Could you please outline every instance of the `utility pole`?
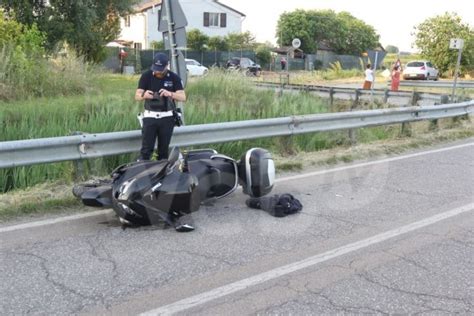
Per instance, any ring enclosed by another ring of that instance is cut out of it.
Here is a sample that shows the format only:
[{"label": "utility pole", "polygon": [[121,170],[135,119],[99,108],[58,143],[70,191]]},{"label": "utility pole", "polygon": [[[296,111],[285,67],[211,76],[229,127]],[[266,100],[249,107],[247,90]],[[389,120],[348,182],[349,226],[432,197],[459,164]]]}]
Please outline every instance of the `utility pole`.
[{"label": "utility pole", "polygon": [[[162,5],[158,19],[158,31],[163,33],[163,40],[165,45],[165,49],[169,49],[171,57],[171,70],[179,75],[183,82],[183,86],[185,87],[187,79],[186,65],[183,54],[177,49],[185,49],[187,44],[185,27],[187,26],[187,21],[178,0],[163,0]],[[181,108],[183,123],[184,121],[184,108],[182,102],[178,102],[178,107]]]},{"label": "utility pole", "polygon": [[166,9],[166,14],[168,30],[171,58],[171,67],[173,71],[177,71],[177,60],[176,45],[174,37],[174,23],[172,19],[171,8],[170,0],[163,0],[165,1]]},{"label": "utility pole", "polygon": [[376,73],[377,66],[378,60],[378,56],[379,52],[377,51],[375,51],[375,60],[373,70],[373,80],[371,86],[372,93],[373,93],[374,85],[375,85]]}]

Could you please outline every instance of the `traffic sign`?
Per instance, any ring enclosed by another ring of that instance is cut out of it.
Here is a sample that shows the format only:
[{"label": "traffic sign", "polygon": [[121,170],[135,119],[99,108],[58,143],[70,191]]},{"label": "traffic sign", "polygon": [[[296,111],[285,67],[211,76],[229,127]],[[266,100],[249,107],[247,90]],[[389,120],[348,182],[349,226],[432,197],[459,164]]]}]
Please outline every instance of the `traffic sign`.
[{"label": "traffic sign", "polygon": [[451,39],[449,48],[452,49],[462,49],[464,45],[464,40],[462,39]]},{"label": "traffic sign", "polygon": [[295,37],[292,41],[292,44],[293,48],[297,49],[298,48],[301,46],[301,42],[300,39],[296,38]]},{"label": "traffic sign", "polygon": [[[178,0],[169,0],[172,14],[171,18],[175,29],[182,28],[186,27],[188,24],[187,20],[181,7]],[[167,10],[167,1],[161,1],[161,10],[159,11],[158,22],[158,31],[163,32],[168,31]]]},{"label": "traffic sign", "polygon": [[176,72],[182,80],[183,82],[183,87],[185,87],[187,82],[187,70],[184,56],[182,52],[181,51],[177,51],[177,69],[175,70]]},{"label": "traffic sign", "polygon": [[[175,40],[174,44],[176,45],[175,49],[186,49],[187,43],[186,32],[185,28],[179,28],[174,30],[175,34],[174,39]],[[167,30],[163,32],[163,40],[166,51],[171,49],[170,44],[169,33]]]},{"label": "traffic sign", "polygon": [[374,69],[382,62],[386,54],[386,52],[377,50],[368,50],[367,53],[370,61],[374,67]]}]

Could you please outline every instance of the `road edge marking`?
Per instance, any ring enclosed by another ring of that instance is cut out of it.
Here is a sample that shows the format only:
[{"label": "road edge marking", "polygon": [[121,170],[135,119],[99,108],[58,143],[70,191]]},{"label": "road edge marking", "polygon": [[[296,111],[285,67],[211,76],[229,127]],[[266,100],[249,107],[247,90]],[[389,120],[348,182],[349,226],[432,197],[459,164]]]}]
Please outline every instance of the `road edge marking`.
[{"label": "road edge marking", "polygon": [[[350,165],[307,173],[300,175],[284,177],[276,179],[275,183],[300,179],[308,177],[342,171],[362,167],[406,159],[441,152],[472,146],[474,146],[474,143],[468,143],[466,144],[457,145],[444,148],[426,151],[395,157],[388,158]],[[69,216],[52,219],[44,220],[9,226],[0,227],[0,234],[6,232],[50,225],[68,221],[103,215],[107,214],[111,209],[101,210],[88,213]]]},{"label": "road edge marking", "polygon": [[474,208],[474,203],[471,203],[409,224],[373,236],[365,239],[336,248],[314,256],[249,277],[184,299],[175,302],[140,314],[141,316],[164,315],[170,315],[190,309],[220,298],[283,276],[350,253],[385,241],[416,230],[473,210]]},{"label": "road edge marking", "polygon": [[10,226],[0,227],[0,233],[8,232],[25,229],[50,225],[59,223],[69,221],[87,218],[96,216],[105,215],[111,212],[111,209],[105,209],[107,210],[102,210],[79,214],[64,217],[60,217],[52,219],[38,221],[15,225]]}]

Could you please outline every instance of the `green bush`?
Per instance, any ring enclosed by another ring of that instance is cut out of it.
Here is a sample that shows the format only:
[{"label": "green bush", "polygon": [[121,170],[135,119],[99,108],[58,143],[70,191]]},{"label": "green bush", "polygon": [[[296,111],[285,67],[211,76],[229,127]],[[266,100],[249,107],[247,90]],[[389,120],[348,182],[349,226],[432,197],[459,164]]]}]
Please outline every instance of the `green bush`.
[{"label": "green bush", "polygon": [[261,45],[257,47],[256,52],[256,56],[257,62],[261,64],[262,67],[266,67],[270,64],[271,60],[271,52],[270,48],[265,45]]},{"label": "green bush", "polygon": [[5,19],[0,11],[0,100],[23,99],[28,98],[61,95],[71,95],[85,92],[87,88],[91,86],[91,81],[95,76],[91,68],[81,59],[70,53],[65,53],[55,56],[46,57],[44,46],[45,35],[39,31],[35,25],[29,28],[14,21]]}]

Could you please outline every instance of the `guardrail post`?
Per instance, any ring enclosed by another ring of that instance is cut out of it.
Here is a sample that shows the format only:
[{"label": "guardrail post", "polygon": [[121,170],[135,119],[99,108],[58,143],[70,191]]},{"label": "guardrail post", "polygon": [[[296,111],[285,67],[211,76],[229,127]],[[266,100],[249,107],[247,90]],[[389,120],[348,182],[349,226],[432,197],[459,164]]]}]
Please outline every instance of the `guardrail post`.
[{"label": "guardrail post", "polygon": [[288,85],[290,83],[289,80],[289,73],[287,72],[285,73],[280,73],[280,84],[281,86],[286,85]]},{"label": "guardrail post", "polygon": [[[462,120],[470,121],[470,118],[468,114],[466,114],[458,117]],[[463,97],[461,100],[460,97],[458,97],[458,101],[460,102],[464,102],[472,100],[471,99],[470,97]]]},{"label": "guardrail post", "polygon": [[[453,117],[452,120],[452,124],[455,125],[459,124],[460,122],[460,120],[469,120],[469,116],[466,114],[467,115],[457,116]],[[458,96],[455,99],[451,100],[451,103],[457,102],[461,103],[460,102],[466,101],[468,100],[463,100],[463,98]],[[448,102],[444,103],[441,104],[447,104]],[[449,100],[449,97],[448,98]]]},{"label": "guardrail post", "polygon": [[[401,135],[404,136],[411,136],[412,134],[411,127],[410,123],[402,123],[401,130]],[[414,91],[412,93],[410,104],[412,106],[417,106],[420,99],[420,95],[418,92]]]},{"label": "guardrail post", "polygon": [[447,94],[443,94],[441,97],[441,101],[440,104],[448,104],[449,102],[449,96]]},{"label": "guardrail post", "polygon": [[334,93],[335,95],[334,89],[332,86],[329,90],[330,106],[333,106],[334,100]]},{"label": "guardrail post", "polygon": [[[351,111],[352,111],[358,107],[359,103],[360,95],[361,93],[359,89],[355,89],[355,97],[351,105],[350,110]],[[357,142],[357,136],[356,129],[349,129],[349,138],[351,145],[355,145]]]},{"label": "guardrail post", "polygon": [[[85,175],[85,170],[84,161],[82,160],[74,160],[72,161],[73,165],[73,178],[76,180],[83,180]],[[83,135],[83,133],[79,131],[75,131],[70,134],[70,136],[81,135]]]},{"label": "guardrail post", "polygon": [[388,101],[389,95],[389,90],[387,89],[386,88],[384,92],[384,96],[383,101],[385,105]]},{"label": "guardrail post", "polygon": [[[434,131],[432,130],[437,130],[439,126],[438,125],[438,120],[436,119],[430,121],[429,130]],[[449,96],[447,95],[442,95],[440,99],[440,103],[435,103],[435,105],[444,104],[448,104],[449,102]]]}]

